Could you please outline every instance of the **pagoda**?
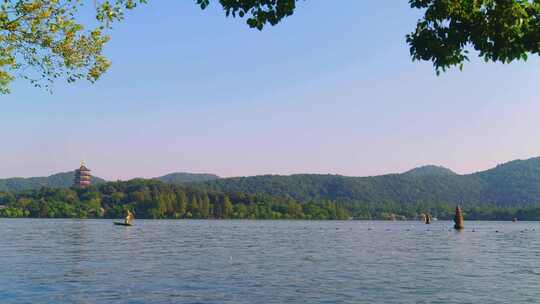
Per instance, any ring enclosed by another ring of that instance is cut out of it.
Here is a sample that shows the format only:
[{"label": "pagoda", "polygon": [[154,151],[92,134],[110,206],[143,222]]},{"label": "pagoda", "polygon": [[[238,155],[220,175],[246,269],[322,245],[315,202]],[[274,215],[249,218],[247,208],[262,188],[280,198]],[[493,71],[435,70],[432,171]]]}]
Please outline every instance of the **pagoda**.
[{"label": "pagoda", "polygon": [[72,185],[76,188],[87,188],[91,183],[91,178],[92,178],[90,169],[88,169],[84,161],[81,161],[81,163],[80,168],[75,171],[74,185]]}]

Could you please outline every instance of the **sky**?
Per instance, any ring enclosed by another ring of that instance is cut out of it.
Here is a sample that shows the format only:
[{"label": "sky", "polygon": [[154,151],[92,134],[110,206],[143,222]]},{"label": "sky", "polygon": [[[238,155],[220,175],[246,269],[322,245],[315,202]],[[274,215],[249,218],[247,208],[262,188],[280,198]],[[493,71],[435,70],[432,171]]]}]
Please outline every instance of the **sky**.
[{"label": "sky", "polygon": [[540,89],[540,60],[534,56],[527,61],[508,65],[489,63],[473,58],[462,71],[452,70],[437,77],[430,62],[412,62],[404,36],[413,30],[420,13],[409,8],[408,1],[384,0],[373,1],[341,0],[337,6],[326,0],[311,0],[301,3],[294,15],[278,25],[260,32],[247,27],[244,20],[225,17],[217,3],[202,12],[192,1],[153,1],[127,14],[126,20],[116,25],[105,54],[113,63],[108,73],[95,84],[82,81],[75,84],[57,81],[51,94],[22,80],[15,81],[10,95],[0,95],[0,177],[44,176],[77,168],[80,160],[85,160],[95,175],[111,180],[160,176],[172,172],[214,173],[224,177],[269,174],[324,173],[363,176],[402,172],[417,166],[429,164],[441,165],[463,174],[484,170],[511,160],[540,156]]}]

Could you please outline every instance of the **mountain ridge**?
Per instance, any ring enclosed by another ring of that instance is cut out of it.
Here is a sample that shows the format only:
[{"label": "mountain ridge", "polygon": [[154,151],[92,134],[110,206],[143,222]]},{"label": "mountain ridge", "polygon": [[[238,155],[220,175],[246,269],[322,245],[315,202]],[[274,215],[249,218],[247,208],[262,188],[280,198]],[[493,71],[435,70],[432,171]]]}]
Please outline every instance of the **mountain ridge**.
[{"label": "mountain ridge", "polygon": [[[540,205],[540,156],[523,160],[515,160],[500,164],[493,168],[469,174],[460,175],[444,167],[431,165],[418,167],[402,173],[362,177],[354,177],[332,174],[263,175],[223,178],[213,174],[199,174],[180,172],[169,174],[152,179],[171,184],[181,184],[200,189],[231,193],[235,192],[250,195],[263,194],[292,199],[301,202],[307,202],[315,200],[327,200],[370,203],[389,202],[403,204],[423,202],[446,202],[459,203],[464,202],[479,203],[491,203],[499,205]],[[18,191],[43,187],[71,187],[73,172],[54,174],[46,178],[10,179],[0,180],[0,191]],[[102,179],[96,178],[97,183],[106,182]]]},{"label": "mountain ridge", "polygon": [[450,169],[442,166],[432,165],[424,165],[412,169],[407,171],[401,174],[415,175],[417,176],[424,175],[459,175]]},{"label": "mountain ridge", "polygon": [[193,182],[201,182],[213,180],[221,178],[217,175],[208,173],[199,173],[177,172],[173,172],[175,173],[170,173],[162,176],[153,178],[154,179],[159,180],[163,182],[174,184],[188,183]]},{"label": "mountain ridge", "polygon": [[279,175],[262,175],[250,177],[242,177],[226,178],[192,185],[205,189],[224,192],[242,192],[248,194],[254,194],[258,193],[286,197],[303,202],[314,200],[333,200],[364,203],[389,202],[404,204],[416,202],[449,202],[456,203],[469,202],[478,204],[487,203],[507,206],[512,205],[540,205],[540,156],[523,160],[515,160],[502,164],[490,169],[469,174],[460,175],[453,172],[448,169],[435,166],[421,167],[399,174],[392,174],[364,177],[350,177],[338,175],[309,175],[304,174],[287,176]]},{"label": "mountain ridge", "polygon": [[[38,189],[42,187],[65,188],[72,187],[75,171],[69,171],[52,174],[48,176],[32,177],[13,177],[0,179],[0,191],[13,192]],[[213,174],[203,173],[174,172],[158,177],[152,178],[166,183],[177,184],[208,181],[220,178],[219,176]],[[105,183],[108,181],[96,176],[92,176],[92,184],[98,184]]]}]

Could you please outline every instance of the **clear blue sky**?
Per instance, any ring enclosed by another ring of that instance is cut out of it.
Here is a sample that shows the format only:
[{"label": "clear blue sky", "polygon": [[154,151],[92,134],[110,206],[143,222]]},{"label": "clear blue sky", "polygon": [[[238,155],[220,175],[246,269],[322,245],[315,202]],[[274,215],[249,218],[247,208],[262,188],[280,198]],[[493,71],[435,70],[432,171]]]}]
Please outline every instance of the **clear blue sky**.
[{"label": "clear blue sky", "polygon": [[310,0],[301,4],[295,15],[276,27],[260,32],[248,28],[243,20],[226,18],[215,3],[207,12],[197,8],[192,1],[153,1],[129,14],[124,22],[116,25],[106,52],[114,64],[106,76],[94,85],[84,82],[71,85],[57,81],[53,96],[22,81],[15,82],[12,95],[0,96],[0,125],[2,144],[0,150],[0,177],[45,175],[74,169],[83,158],[96,175],[110,179],[157,176],[176,171],[208,172],[226,176],[303,173],[333,173],[359,176],[399,172],[424,164],[444,165],[462,174],[482,170],[509,160],[540,155],[540,60],[533,58],[529,62],[509,65],[485,64],[475,59],[461,72],[455,70],[437,77],[430,63],[411,62],[404,36],[413,29],[419,13],[410,9],[406,0],[382,0],[374,1],[340,0],[338,5],[326,0]]}]

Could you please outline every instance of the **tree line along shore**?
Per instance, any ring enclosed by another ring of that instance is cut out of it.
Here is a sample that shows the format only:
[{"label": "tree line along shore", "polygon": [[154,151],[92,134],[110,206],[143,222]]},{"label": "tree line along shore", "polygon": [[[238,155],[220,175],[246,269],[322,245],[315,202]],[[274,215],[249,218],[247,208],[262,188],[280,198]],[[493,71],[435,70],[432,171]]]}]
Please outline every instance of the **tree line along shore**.
[{"label": "tree line along shore", "polygon": [[[389,201],[372,202],[319,200],[298,201],[288,197],[274,196],[266,194],[246,194],[242,192],[224,193],[190,186],[169,184],[154,180],[137,179],[124,182],[110,182],[89,187],[85,189],[67,188],[45,188],[16,192],[0,192],[0,217],[14,218],[21,217],[44,218],[122,218],[127,209],[133,212],[137,218],[156,219],[277,219],[326,220],[417,220],[425,213],[442,220],[453,219],[456,202],[422,202],[400,203]],[[532,205],[514,206],[499,206],[492,204],[475,204],[470,206],[465,203],[462,207],[466,220],[511,220],[515,218],[522,220],[540,220],[540,208]]]}]

